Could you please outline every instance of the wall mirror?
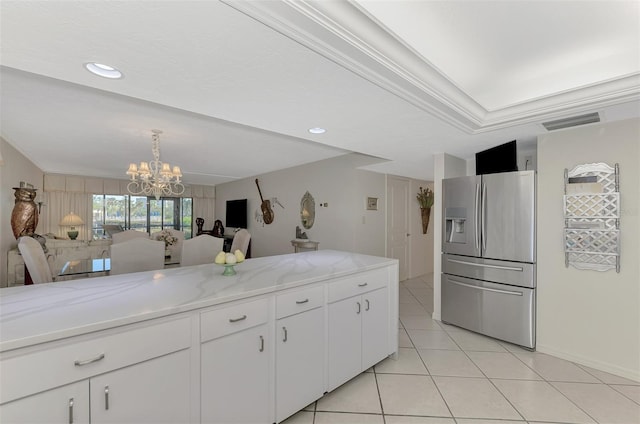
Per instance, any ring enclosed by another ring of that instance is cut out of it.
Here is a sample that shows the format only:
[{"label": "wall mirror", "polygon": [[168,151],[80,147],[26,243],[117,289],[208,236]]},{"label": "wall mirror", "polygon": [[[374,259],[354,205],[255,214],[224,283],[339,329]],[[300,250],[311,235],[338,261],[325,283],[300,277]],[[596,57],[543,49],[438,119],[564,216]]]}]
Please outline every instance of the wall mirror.
[{"label": "wall mirror", "polygon": [[315,202],[313,197],[308,191],[302,196],[300,211],[302,224],[305,229],[309,229],[313,226],[315,218]]}]

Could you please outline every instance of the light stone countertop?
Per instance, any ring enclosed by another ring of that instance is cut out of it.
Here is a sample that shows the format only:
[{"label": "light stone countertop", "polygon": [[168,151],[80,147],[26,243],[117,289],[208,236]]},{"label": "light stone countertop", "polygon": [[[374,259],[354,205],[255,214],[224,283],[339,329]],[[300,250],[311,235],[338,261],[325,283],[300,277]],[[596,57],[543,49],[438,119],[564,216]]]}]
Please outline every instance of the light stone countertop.
[{"label": "light stone countertop", "polygon": [[398,260],[331,250],[316,251],[249,259],[236,266],[237,275],[233,276],[222,276],[224,266],[211,264],[44,284],[0,289],[0,353],[37,344],[206,307],[348,275],[358,272],[396,264]]}]

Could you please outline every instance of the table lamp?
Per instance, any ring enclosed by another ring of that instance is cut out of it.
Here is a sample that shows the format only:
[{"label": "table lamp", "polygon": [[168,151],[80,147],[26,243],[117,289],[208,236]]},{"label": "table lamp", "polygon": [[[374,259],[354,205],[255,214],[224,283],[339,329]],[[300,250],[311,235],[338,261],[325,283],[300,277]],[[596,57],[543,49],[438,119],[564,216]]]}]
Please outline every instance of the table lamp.
[{"label": "table lamp", "polygon": [[75,227],[77,226],[84,225],[83,220],[77,215],[71,212],[63,218],[58,225],[62,226],[71,227],[67,234],[71,240],[75,240],[78,236],[78,232]]}]

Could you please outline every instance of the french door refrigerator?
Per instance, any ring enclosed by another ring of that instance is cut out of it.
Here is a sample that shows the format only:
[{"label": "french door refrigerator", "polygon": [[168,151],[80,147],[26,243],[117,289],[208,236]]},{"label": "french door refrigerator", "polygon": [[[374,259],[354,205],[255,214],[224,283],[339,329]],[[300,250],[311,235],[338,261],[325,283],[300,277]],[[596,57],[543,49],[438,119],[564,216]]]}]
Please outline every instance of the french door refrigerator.
[{"label": "french door refrigerator", "polygon": [[535,171],[521,171],[495,174],[462,177],[443,180],[443,202],[441,306],[442,321],[457,326],[532,349],[535,349],[536,277],[535,203],[536,195]]}]

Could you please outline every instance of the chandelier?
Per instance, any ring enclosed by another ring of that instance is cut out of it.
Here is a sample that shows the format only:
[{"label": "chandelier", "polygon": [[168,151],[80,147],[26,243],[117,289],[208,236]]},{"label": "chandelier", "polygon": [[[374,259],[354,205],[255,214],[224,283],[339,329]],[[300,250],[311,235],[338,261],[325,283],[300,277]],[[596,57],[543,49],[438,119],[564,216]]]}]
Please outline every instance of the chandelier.
[{"label": "chandelier", "polygon": [[181,181],[182,174],[179,166],[172,166],[168,163],[164,163],[159,160],[160,156],[159,147],[159,136],[163,131],[153,129],[152,132],[152,153],[154,159],[150,162],[140,162],[139,167],[135,163],[131,163],[126,174],[130,176],[131,180],[128,184],[127,188],[130,194],[134,195],[155,196],[156,200],[159,200],[161,196],[179,196],[184,193],[185,188]]}]

